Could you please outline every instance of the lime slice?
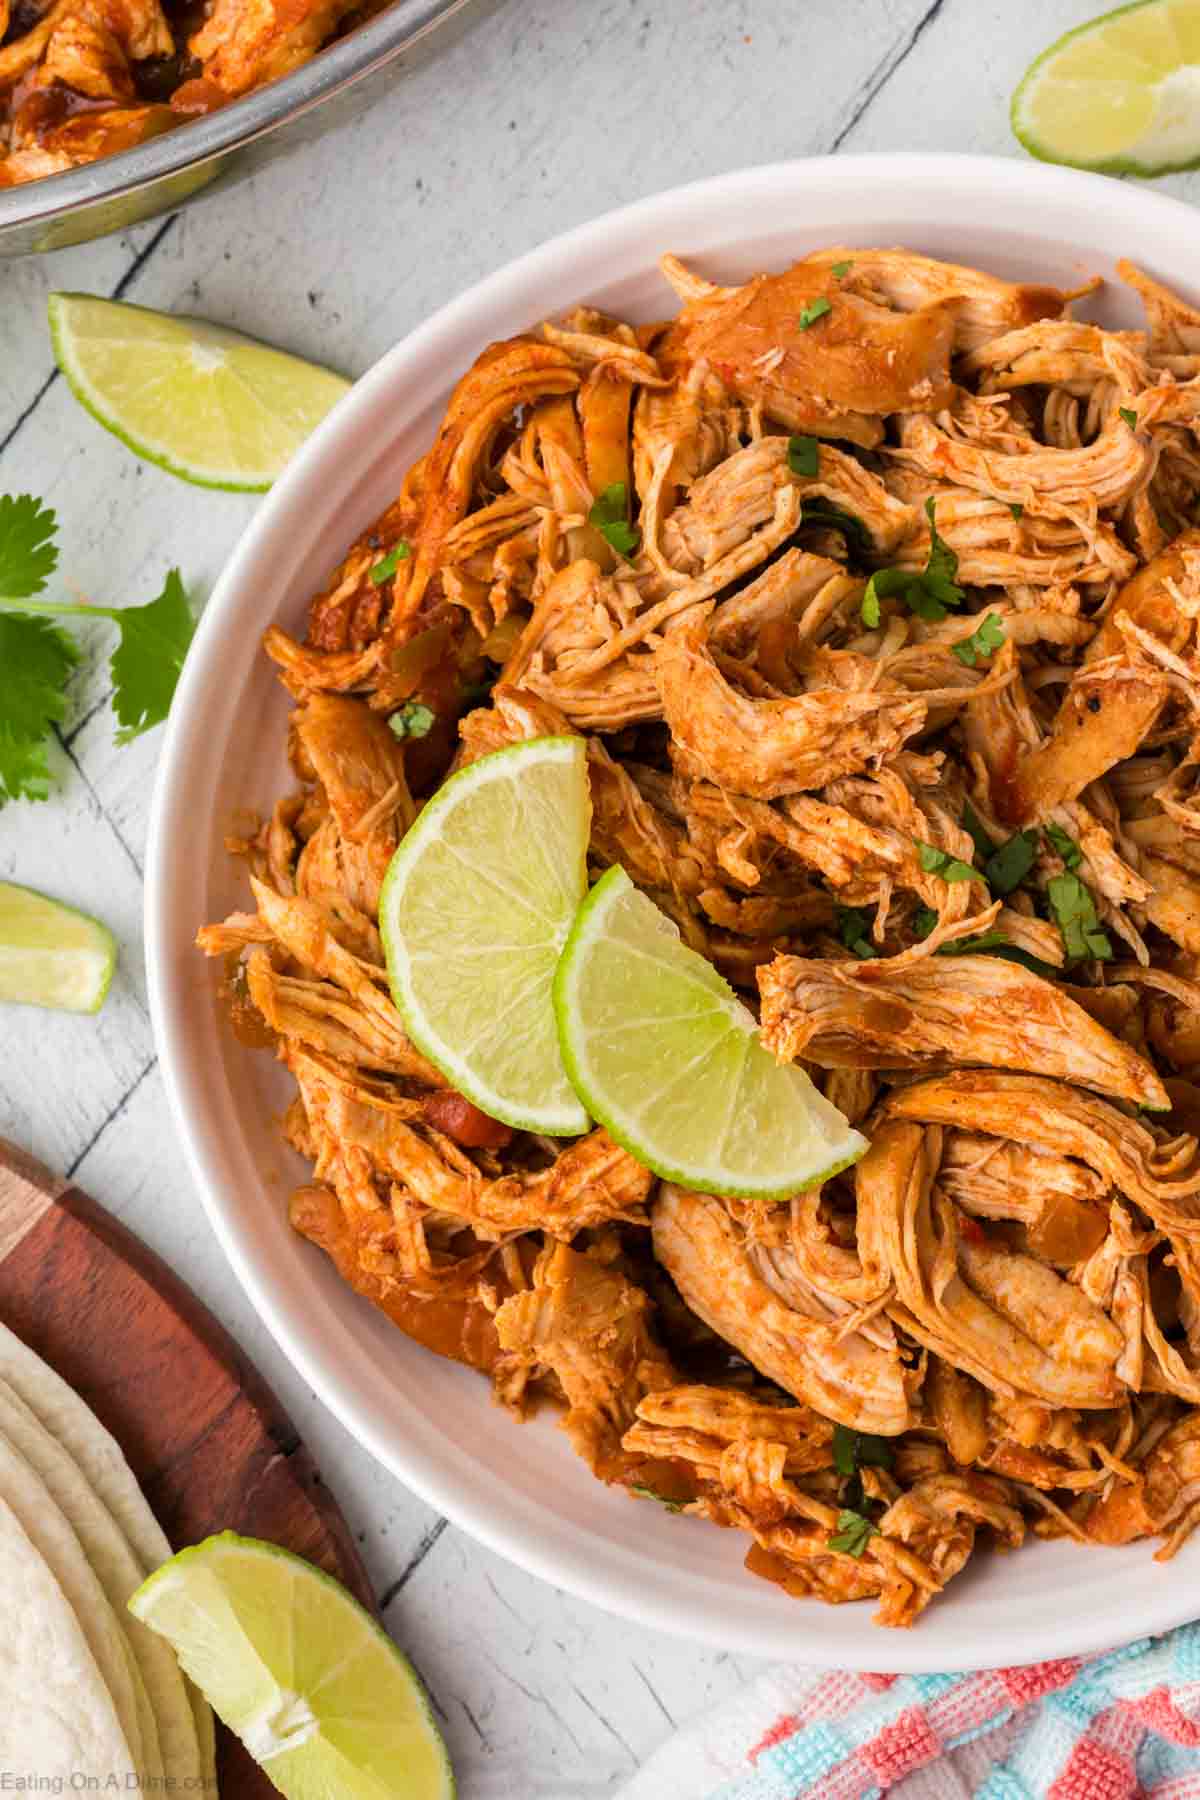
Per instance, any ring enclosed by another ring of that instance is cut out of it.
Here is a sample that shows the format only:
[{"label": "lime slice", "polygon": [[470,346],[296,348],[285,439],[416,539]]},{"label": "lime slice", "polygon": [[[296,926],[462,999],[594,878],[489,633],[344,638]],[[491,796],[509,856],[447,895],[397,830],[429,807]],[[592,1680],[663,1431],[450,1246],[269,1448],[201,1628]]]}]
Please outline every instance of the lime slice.
[{"label": "lime slice", "polygon": [[33,890],[0,881],[0,1001],[18,1002],[80,1013],[96,1013],[106,997],[117,958],[117,944],[112,934],[101,922]]},{"label": "lime slice", "polygon": [[523,742],[480,759],[450,778],[425,807],[392,858],[381,892],[379,914],[392,994],[413,1041],[459,1091],[490,1115],[520,1129],[552,1135],[579,1135],[590,1123],[562,1068],[550,995],[555,968],[586,886],[586,859],[591,813],[584,740],[574,737],[548,737]]},{"label": "lime slice", "polygon": [[455,1785],[446,1749],[434,1722],[428,1698],[411,1664],[358,1603],[341,1586],[309,1563],[274,1545],[224,1532],[176,1555],[146,1580],[128,1602],[132,1614],[170,1641],[184,1670],[285,1796],[300,1800],[453,1800]]},{"label": "lime slice", "polygon": [[588,1109],[634,1157],[661,1176],[707,1193],[778,1199],[816,1185],[863,1155],[868,1143],[796,1066],[779,1064],[762,1046],[754,1017],[712,965],[681,942],[677,929],[617,866],[598,881],[578,915],[555,976],[554,1001],[564,1061],[573,1083]]},{"label": "lime slice", "polygon": [[49,296],[49,323],[56,361],[78,402],[141,457],[196,485],[260,492],[268,486],[351,384],[330,371],[203,320],[166,314],[85,294],[59,293]]},{"label": "lime slice", "polygon": [[1154,176],[1200,164],[1200,10],[1193,0],[1140,0],[1067,32],[1033,63],[1014,94],[1011,117],[1014,132],[1025,148],[1040,159],[1108,173]]}]

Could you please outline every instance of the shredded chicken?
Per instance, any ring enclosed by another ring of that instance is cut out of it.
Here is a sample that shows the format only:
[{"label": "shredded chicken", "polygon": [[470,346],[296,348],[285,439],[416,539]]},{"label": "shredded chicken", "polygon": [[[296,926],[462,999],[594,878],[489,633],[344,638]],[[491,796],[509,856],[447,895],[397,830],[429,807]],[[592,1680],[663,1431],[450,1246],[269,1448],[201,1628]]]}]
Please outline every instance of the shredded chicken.
[{"label": "shredded chicken", "polygon": [[[1200,1521],[1200,536],[1200,314],[1132,268],[1146,329],[1114,332],[1071,315],[1073,295],[892,249],[831,249],[729,289],[666,257],[682,310],[673,322],[637,327],[585,307],[485,350],[454,390],[437,440],[315,596],[303,641],[272,625],[264,642],[290,700],[292,789],[228,842],[247,865],[253,906],[200,930],[241,1036],[274,1052],[296,1088],[282,1127],[302,1171],[290,1220],[355,1289],[419,1344],[478,1369],[515,1416],[549,1403],[594,1473],[632,1495],[746,1534],[748,1569],[800,1597],[876,1601],[881,1624],[908,1627],[979,1551],[1062,1534],[1097,1546],[1157,1535],[1168,1557]],[[387,865],[419,809],[455,769],[524,739],[574,733],[586,740],[593,876],[617,863],[758,1012],[767,1049],[799,1064],[870,1143],[857,1167],[779,1201],[714,1196],[659,1180],[599,1127],[567,1142],[515,1131],[459,1095],[410,1040],[390,994],[377,914]],[[135,111],[139,61],[164,54],[162,14],[59,0],[0,52],[0,84],[71,88],[108,113]],[[215,0],[191,43],[208,79],[235,93],[309,53],[340,13]],[[7,161],[52,153],[14,136]]]}]

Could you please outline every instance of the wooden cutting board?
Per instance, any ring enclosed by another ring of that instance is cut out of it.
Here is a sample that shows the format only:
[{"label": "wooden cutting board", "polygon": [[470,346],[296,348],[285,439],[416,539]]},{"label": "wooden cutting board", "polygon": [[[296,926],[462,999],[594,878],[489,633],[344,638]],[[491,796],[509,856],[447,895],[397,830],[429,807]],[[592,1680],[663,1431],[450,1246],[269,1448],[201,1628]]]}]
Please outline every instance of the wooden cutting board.
[{"label": "wooden cutting board", "polygon": [[[0,1138],[0,1318],[72,1385],[118,1440],[171,1543],[177,1549],[226,1528],[283,1545],[332,1574],[374,1612],[373,1596],[351,1533],[280,1404],[222,1326],[158,1256],[78,1189],[58,1180],[26,1153]],[[218,1768],[222,1800],[263,1800],[276,1791],[234,1738],[219,1725]]]}]

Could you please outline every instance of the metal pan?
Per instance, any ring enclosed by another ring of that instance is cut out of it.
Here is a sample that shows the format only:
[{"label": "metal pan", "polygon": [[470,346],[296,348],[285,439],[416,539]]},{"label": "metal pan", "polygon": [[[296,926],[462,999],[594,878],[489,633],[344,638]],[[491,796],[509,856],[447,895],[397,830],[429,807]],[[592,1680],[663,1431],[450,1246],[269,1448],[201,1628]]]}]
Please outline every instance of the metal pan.
[{"label": "metal pan", "polygon": [[352,111],[359,111],[393,85],[397,72],[389,65],[453,15],[471,4],[471,0],[396,0],[384,13],[324,50],[299,69],[217,111],[140,145],[78,168],[0,192],[0,258],[47,251],[96,238],[174,209],[219,181],[239,177],[316,136]]}]

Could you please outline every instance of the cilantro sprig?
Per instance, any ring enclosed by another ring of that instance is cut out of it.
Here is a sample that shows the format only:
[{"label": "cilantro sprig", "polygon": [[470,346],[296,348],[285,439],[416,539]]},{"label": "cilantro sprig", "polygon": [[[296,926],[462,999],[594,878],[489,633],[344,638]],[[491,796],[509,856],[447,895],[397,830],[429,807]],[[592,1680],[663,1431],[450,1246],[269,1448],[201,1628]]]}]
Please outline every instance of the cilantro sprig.
[{"label": "cilantro sprig", "polygon": [[930,546],[925,569],[919,572],[894,567],[876,571],[869,579],[861,605],[862,621],[871,628],[877,627],[881,621],[880,601],[897,596],[919,617],[929,622],[941,622],[949,610],[961,606],[966,595],[957,582],[958,557],[937,531],[935,503],[932,495],[926,501],[924,510],[929,524]]},{"label": "cilantro sprig", "polygon": [[387,719],[389,727],[397,738],[424,738],[434,726],[436,716],[432,709],[420,702],[409,701]]},{"label": "cilantro sprig", "polygon": [[994,612],[989,612],[978,627],[966,638],[952,645],[953,655],[966,666],[973,668],[980,659],[987,659],[1004,644],[1006,635],[999,615]]},{"label": "cilantro sprig", "polygon": [[399,540],[389,553],[371,567],[368,572],[371,583],[376,586],[382,585],[395,574],[400,563],[411,558],[411,547],[405,540]]},{"label": "cilantro sprig", "polygon": [[803,435],[793,435],[788,439],[787,460],[790,471],[797,476],[812,477],[819,473],[819,443],[815,437]]},{"label": "cilantro sprig", "polygon": [[640,542],[640,531],[628,521],[628,494],[626,482],[620,481],[611,484],[598,495],[589,513],[589,522],[621,556],[628,558],[635,553]]},{"label": "cilantro sprig", "polygon": [[171,569],[157,598],[144,605],[117,608],[39,598],[58,563],[56,513],[31,495],[0,496],[0,774],[0,802],[20,798],[43,800],[49,791],[48,747],[65,716],[64,686],[80,655],[74,640],[50,620],[55,617],[101,618],[116,624],[119,639],[109,661],[118,744],[124,744],[166,718],[195,625],[179,571]]},{"label": "cilantro sprig", "polygon": [[870,923],[862,910],[854,907],[836,906],[836,919],[839,938],[843,944],[862,960],[876,959],[878,953],[870,938]]},{"label": "cilantro sprig", "polygon": [[1047,897],[1052,914],[1061,934],[1068,961],[1089,959],[1110,960],[1113,955],[1111,941],[1101,927],[1093,895],[1076,874],[1068,872],[1051,878],[1047,886]]},{"label": "cilantro sprig", "polygon": [[937,875],[946,882],[971,881],[986,885],[984,875],[970,864],[952,856],[948,852],[920,840],[914,840],[917,846],[920,865],[923,871]]},{"label": "cilantro sprig", "polygon": [[860,1560],[865,1552],[870,1538],[878,1533],[878,1528],[863,1514],[848,1508],[843,1508],[838,1512],[837,1529],[828,1539],[828,1548]]},{"label": "cilantro sprig", "polygon": [[797,320],[797,331],[806,331],[821,318],[832,312],[832,303],[828,298],[821,296],[816,298],[802,309]]}]

